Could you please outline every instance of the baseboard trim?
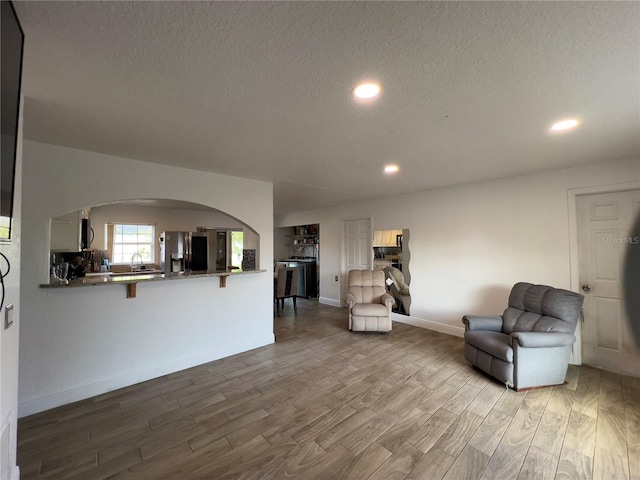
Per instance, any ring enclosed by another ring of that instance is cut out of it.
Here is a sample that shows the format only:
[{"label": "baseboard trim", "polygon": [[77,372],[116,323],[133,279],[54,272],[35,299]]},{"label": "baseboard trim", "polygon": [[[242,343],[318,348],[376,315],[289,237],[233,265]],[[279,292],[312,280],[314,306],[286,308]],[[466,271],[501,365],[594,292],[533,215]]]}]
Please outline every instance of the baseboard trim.
[{"label": "baseboard trim", "polygon": [[145,381],[223,358],[274,343],[275,339],[274,333],[258,337],[254,337],[232,344],[223,345],[218,348],[187,357],[177,359],[158,365],[120,376],[71,389],[66,391],[24,401],[18,404],[18,417],[20,418],[112,391]]},{"label": "baseboard trim", "polygon": [[[464,327],[460,326],[456,326],[410,316],[403,315],[395,313],[391,313],[392,321],[395,321],[426,329],[459,337],[464,337]],[[341,307],[340,302],[332,298],[326,297],[319,297],[319,303],[336,307]]]},{"label": "baseboard trim", "polygon": [[397,322],[411,325],[459,337],[464,337],[464,328],[462,327],[454,326],[420,318],[398,314],[392,313],[392,320]]},{"label": "baseboard trim", "polygon": [[319,303],[336,307],[341,307],[339,300],[336,300],[332,298],[326,297],[319,297]]}]

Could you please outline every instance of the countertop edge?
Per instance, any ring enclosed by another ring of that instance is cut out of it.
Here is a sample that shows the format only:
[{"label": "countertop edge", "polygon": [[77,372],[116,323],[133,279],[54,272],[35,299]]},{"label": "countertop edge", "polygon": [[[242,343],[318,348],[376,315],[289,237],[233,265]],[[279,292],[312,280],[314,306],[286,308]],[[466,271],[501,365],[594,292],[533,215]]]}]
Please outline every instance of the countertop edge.
[{"label": "countertop edge", "polygon": [[71,280],[66,284],[62,283],[54,283],[40,284],[39,288],[49,289],[83,287],[101,286],[108,285],[123,285],[159,281],[169,281],[211,277],[225,277],[252,274],[268,272],[266,269],[257,269],[253,270],[214,272],[208,273],[186,274],[165,276],[164,274],[134,275],[129,276],[125,275],[114,277],[106,276],[102,277],[98,276],[87,277]]}]

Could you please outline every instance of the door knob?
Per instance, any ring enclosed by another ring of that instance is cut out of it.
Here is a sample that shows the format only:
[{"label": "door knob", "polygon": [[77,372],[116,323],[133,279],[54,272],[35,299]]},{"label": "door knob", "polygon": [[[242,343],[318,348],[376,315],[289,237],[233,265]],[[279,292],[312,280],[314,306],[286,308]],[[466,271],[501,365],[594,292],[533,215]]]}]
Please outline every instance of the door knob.
[{"label": "door knob", "polygon": [[591,286],[588,284],[583,284],[582,287],[581,287],[584,292],[589,292],[591,290]]}]

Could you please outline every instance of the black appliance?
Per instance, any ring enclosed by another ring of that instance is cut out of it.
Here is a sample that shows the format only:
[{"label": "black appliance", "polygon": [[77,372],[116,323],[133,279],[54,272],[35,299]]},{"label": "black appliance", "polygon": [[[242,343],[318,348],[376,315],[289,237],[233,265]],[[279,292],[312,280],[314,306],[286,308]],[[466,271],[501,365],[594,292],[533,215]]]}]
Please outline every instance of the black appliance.
[{"label": "black appliance", "polygon": [[279,263],[286,263],[288,267],[295,268],[299,268],[298,287],[297,296],[310,299],[318,297],[318,280],[317,263],[315,257],[292,257]]},{"label": "black appliance", "polygon": [[90,259],[91,252],[85,252],[82,251],[78,252],[53,252],[51,255],[51,264],[52,266],[57,263],[66,262],[69,264],[67,276],[67,279],[72,279],[85,277],[86,272],[90,270],[91,258]]},{"label": "black appliance", "polygon": [[208,271],[209,263],[209,234],[205,232],[193,232],[167,231],[160,234],[160,247],[161,251],[160,260],[160,268],[166,274],[189,273],[204,273]]},{"label": "black appliance", "polygon": [[14,196],[16,155],[18,135],[19,112],[22,74],[22,64],[24,37],[22,29],[12,4],[10,1],[1,1],[1,24],[0,58],[1,84],[1,98],[0,102],[2,106],[0,153],[0,216],[2,220],[0,230],[0,241],[11,241],[11,236]]},{"label": "black appliance", "polygon": [[81,224],[81,250],[89,249],[94,238],[94,232],[90,225],[90,220],[87,218],[83,218]]}]

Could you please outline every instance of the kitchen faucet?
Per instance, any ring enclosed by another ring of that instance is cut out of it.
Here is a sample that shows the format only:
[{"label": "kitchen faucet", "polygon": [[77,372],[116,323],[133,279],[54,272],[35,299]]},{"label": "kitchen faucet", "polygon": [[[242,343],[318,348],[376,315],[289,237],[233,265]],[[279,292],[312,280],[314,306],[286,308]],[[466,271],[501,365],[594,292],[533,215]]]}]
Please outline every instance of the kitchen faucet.
[{"label": "kitchen faucet", "polygon": [[134,261],[135,257],[139,257],[140,259],[140,268],[141,270],[144,269],[144,261],[142,256],[140,253],[136,253],[132,255],[131,264],[132,271],[135,271],[135,265]]}]

